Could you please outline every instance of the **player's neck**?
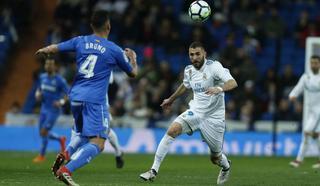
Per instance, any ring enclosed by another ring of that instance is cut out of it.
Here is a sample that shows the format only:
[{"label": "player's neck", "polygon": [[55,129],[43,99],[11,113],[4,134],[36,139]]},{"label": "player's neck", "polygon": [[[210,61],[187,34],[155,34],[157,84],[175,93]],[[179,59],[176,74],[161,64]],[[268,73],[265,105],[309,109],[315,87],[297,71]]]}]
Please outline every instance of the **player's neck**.
[{"label": "player's neck", "polygon": [[55,75],[55,72],[47,72],[48,76],[52,77],[53,76]]},{"label": "player's neck", "polygon": [[99,37],[106,38],[107,40],[108,36],[108,33],[106,32],[94,32],[94,36],[95,35]]}]

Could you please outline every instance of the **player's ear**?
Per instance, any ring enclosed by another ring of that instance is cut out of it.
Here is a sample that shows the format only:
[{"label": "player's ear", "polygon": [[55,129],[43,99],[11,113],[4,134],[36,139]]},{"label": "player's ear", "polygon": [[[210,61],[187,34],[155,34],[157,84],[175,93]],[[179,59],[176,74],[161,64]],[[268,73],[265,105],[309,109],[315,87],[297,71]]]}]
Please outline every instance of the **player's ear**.
[{"label": "player's ear", "polygon": [[94,28],[92,24],[90,24],[91,29],[94,30]]},{"label": "player's ear", "polygon": [[110,31],[111,29],[111,25],[109,19],[107,22],[106,20],[106,25],[105,25],[107,30]]}]

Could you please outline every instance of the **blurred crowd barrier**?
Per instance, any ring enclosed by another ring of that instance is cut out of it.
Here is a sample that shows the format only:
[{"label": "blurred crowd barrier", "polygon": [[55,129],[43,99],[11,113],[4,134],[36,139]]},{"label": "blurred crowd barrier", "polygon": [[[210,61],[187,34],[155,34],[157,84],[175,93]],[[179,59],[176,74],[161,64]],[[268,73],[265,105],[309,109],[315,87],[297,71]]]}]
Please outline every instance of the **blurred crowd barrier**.
[{"label": "blurred crowd barrier", "polygon": [[[6,113],[5,125],[10,126],[38,126],[39,114],[25,114],[19,113],[15,114],[11,113]],[[148,128],[148,118],[139,118],[126,115],[122,117],[113,117],[110,125],[111,127],[126,128]],[[292,133],[300,131],[300,123],[296,121],[276,121],[276,130],[279,134],[279,132],[290,132]],[[249,125],[247,122],[236,120],[226,120],[227,127],[227,131],[237,131],[241,132],[248,131]],[[259,120],[261,121],[256,121],[254,131],[263,132],[273,132],[273,122],[269,121]],[[70,128],[74,124],[73,119],[71,115],[61,115],[58,119],[55,126],[65,128]],[[168,128],[174,119],[175,118],[168,118],[170,119],[156,121],[155,124],[156,128]]]},{"label": "blurred crowd barrier", "polygon": [[[272,134],[268,132],[242,132],[233,131],[225,134],[224,150],[228,155],[251,156],[272,156]],[[154,153],[156,148],[165,132],[165,129],[128,128],[113,128],[118,135],[120,144],[124,153]],[[0,125],[0,151],[4,150],[23,151],[38,151],[38,147],[40,146],[40,139],[38,135],[38,126],[16,126]],[[182,135],[174,141],[170,147],[169,152],[173,154],[209,154],[209,150],[207,146],[203,141],[199,132],[195,132],[192,136]],[[278,132],[277,134],[276,151],[276,156],[294,156],[298,152],[301,135],[297,133]],[[66,135],[69,140],[70,138],[71,129],[61,128],[55,128],[54,131],[60,134]],[[307,156],[317,156],[317,151],[316,144],[312,142],[311,146],[307,152]],[[51,151],[59,151],[59,143],[49,143],[48,150]],[[109,153],[113,152],[113,148],[111,148],[110,144],[106,142],[105,152]],[[11,142],[7,142],[9,138]]]}]

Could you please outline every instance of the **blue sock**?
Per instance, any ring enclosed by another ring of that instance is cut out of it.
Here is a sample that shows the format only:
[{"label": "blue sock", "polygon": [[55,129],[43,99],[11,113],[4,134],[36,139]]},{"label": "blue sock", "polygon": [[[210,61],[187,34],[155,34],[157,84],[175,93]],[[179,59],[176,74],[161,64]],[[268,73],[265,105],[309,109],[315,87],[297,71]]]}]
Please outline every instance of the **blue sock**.
[{"label": "blue sock", "polygon": [[70,172],[74,172],[77,169],[87,164],[96,156],[100,153],[100,150],[98,146],[94,144],[90,143],[87,143],[87,144],[83,146],[76,152],[71,160],[66,166],[66,167]]},{"label": "blue sock", "polygon": [[72,137],[70,142],[67,147],[66,150],[68,153],[69,157],[71,157],[77,150],[77,149],[81,147],[89,142],[89,139],[87,138],[82,137],[78,136],[74,136],[76,137]]},{"label": "blue sock", "polygon": [[55,133],[51,132],[50,131],[48,135],[49,139],[57,140],[60,140],[60,136]]},{"label": "blue sock", "polygon": [[46,135],[45,137],[41,137],[42,141],[41,147],[40,150],[40,155],[44,156],[46,152],[46,150],[48,143],[48,138]]}]

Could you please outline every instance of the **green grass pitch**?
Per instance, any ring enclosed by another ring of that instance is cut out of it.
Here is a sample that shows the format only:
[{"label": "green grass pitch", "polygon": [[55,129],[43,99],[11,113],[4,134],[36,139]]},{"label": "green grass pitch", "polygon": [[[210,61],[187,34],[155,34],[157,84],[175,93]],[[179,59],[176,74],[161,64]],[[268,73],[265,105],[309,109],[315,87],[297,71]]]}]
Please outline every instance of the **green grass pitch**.
[{"label": "green grass pitch", "polygon": [[[168,185],[173,186],[183,185],[192,186],[199,186],[216,185],[216,180],[219,169],[210,163],[208,156],[192,155],[168,155],[164,161],[157,178],[154,182],[145,182],[139,179],[139,174],[149,169],[153,160],[153,155],[125,154],[125,167],[119,170],[115,168],[114,156],[111,154],[101,154],[88,165],[80,169],[73,174],[73,179],[82,186],[134,186],[138,185],[153,186],[164,186]],[[316,158],[307,158],[305,162],[300,168],[296,169],[289,167],[288,162],[292,159],[288,158],[254,157],[229,157],[232,161],[232,170],[230,180],[225,186],[249,186],[270,185],[275,186],[279,185],[298,186],[313,186],[320,185],[320,170],[316,171],[311,168],[312,163],[316,162]],[[46,162],[41,164],[33,164],[31,160],[37,154],[25,152],[0,152],[0,185],[19,185],[23,186],[27,185],[38,186],[63,185],[63,183],[56,180],[52,175],[50,171],[50,167],[56,154],[49,153]]]}]

